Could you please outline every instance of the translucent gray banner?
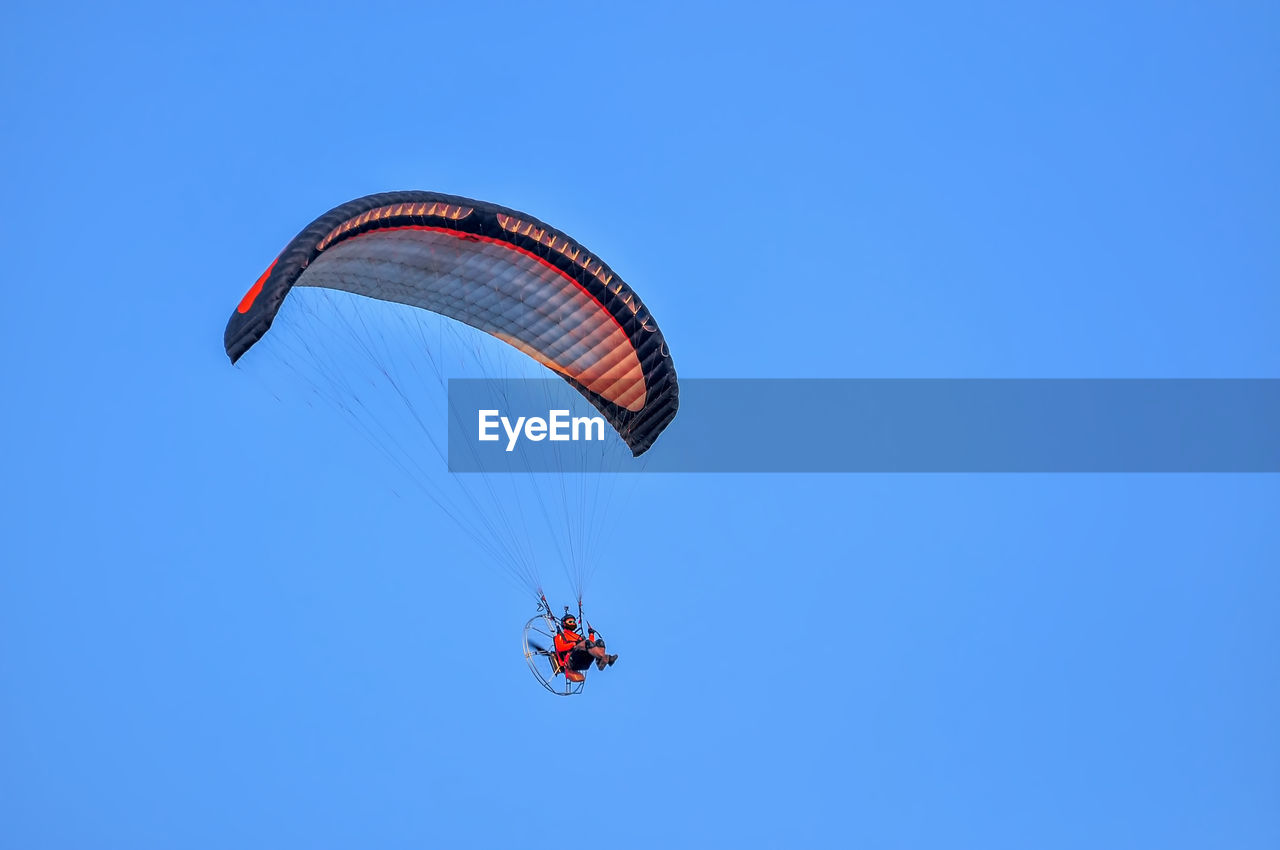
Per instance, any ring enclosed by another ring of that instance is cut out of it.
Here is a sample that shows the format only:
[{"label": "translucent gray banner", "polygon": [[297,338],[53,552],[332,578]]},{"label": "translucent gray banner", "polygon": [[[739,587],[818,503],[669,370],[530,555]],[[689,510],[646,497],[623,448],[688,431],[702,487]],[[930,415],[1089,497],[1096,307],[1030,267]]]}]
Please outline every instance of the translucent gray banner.
[{"label": "translucent gray banner", "polygon": [[603,443],[585,421],[599,414],[563,381],[450,380],[449,468],[455,472],[1016,472],[1280,472],[1280,379],[973,380],[897,379],[682,379],[679,414],[647,454],[635,460],[607,426]]}]

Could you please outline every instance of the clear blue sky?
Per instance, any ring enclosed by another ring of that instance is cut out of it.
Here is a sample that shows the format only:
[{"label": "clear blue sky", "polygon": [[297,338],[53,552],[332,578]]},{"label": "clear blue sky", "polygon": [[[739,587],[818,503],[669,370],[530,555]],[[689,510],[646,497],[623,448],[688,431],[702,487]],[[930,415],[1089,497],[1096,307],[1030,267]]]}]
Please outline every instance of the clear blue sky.
[{"label": "clear blue sky", "polygon": [[375,191],[417,187],[483,198],[531,212],[571,233],[617,268],[658,315],[684,377],[1277,377],[1280,304],[1280,16],[1271,3],[892,4],[888,7],[647,4],[257,4],[29,4],[9,9],[0,35],[6,320],[0,554],[0,846],[18,848],[518,847],[566,841],[602,847],[1165,848],[1280,847],[1280,535],[1276,476],[1065,475],[644,476],[634,498],[647,506],[597,571],[591,606],[623,660],[574,701],[538,690],[515,647],[531,606],[430,505],[403,493],[345,426],[274,403],[222,354],[222,326],[241,295],[297,229],[334,204]]}]

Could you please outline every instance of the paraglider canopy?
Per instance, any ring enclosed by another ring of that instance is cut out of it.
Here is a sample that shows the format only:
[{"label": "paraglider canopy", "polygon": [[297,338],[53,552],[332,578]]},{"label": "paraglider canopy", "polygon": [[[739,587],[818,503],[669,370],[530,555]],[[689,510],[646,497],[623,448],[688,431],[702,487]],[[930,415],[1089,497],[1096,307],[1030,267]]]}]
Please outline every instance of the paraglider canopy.
[{"label": "paraglider canopy", "polygon": [[416,307],[456,319],[502,340],[562,376],[599,410],[636,456],[645,452],[675,415],[679,403],[676,376],[661,330],[637,296],[606,264],[563,233],[525,213],[468,198],[430,192],[406,191],[371,195],[348,202],[319,217],[290,242],[245,295],[227,325],[223,343],[233,363],[266,334],[289,292],[296,286],[322,287]]}]

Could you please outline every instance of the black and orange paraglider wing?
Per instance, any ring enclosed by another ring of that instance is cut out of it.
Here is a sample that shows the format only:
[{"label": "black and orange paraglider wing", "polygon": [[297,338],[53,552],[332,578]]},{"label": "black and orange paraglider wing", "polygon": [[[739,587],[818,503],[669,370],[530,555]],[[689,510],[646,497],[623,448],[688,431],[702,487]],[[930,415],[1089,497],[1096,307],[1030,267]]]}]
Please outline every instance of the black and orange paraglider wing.
[{"label": "black and orange paraglider wing", "polygon": [[293,286],[323,287],[429,310],[471,325],[505,342],[559,374],[600,410],[636,456],[645,452],[676,414],[679,399],[676,375],[662,332],[634,292],[603,262],[565,234],[524,213],[468,198],[413,190],[371,195],[344,204],[321,216],[294,238],[251,288],[232,315],[223,341],[233,363],[266,334]]}]

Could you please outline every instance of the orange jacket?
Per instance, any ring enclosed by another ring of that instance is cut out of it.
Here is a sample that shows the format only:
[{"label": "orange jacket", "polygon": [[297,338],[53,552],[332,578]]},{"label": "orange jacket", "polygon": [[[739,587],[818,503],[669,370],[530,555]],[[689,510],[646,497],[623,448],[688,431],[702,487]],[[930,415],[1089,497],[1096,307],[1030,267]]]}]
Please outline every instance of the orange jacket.
[{"label": "orange jacket", "polygon": [[558,631],[554,638],[555,648],[556,652],[562,655],[570,651],[583,639],[581,635],[575,632],[567,630]]},{"label": "orange jacket", "polygon": [[[555,651],[563,657],[584,639],[582,635],[574,631],[562,628],[554,637]],[[596,634],[593,629],[588,629],[588,635],[591,641],[596,641]]]}]

